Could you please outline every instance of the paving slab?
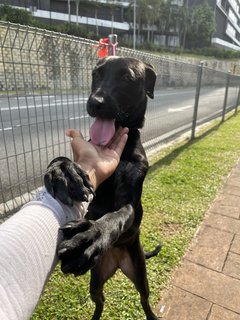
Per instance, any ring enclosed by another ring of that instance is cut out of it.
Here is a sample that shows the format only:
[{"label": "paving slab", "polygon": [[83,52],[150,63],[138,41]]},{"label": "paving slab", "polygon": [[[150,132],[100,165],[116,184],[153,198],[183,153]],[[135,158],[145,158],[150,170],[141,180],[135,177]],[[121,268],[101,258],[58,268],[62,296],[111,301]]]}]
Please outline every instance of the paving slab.
[{"label": "paving slab", "polygon": [[193,262],[211,269],[218,271],[222,271],[224,265],[229,251],[229,247],[230,247],[234,237],[234,235],[228,232],[227,232],[207,226],[203,225],[203,227],[199,231],[192,244],[189,250],[185,256],[185,258]]},{"label": "paving slab", "polygon": [[[222,193],[226,195],[227,196],[228,194],[238,196],[239,198],[240,191],[240,187],[235,186],[230,184],[226,184],[223,188],[221,192]],[[240,176],[239,179],[240,181]]]},{"label": "paving slab", "polygon": [[[210,302],[202,298],[187,292],[177,287],[173,287],[172,289],[168,291],[168,292],[164,298],[158,306],[159,310],[158,315],[165,320],[205,320],[209,313],[212,305]],[[181,315],[181,318],[178,316]]]},{"label": "paving slab", "polygon": [[[209,318],[206,320],[240,320],[240,315],[224,308],[216,305],[213,305]],[[195,319],[197,320],[197,318]]]},{"label": "paving slab", "polygon": [[231,178],[227,183],[237,187],[240,187],[240,180],[238,175],[236,175],[232,177]]},{"label": "paving slab", "polygon": [[218,229],[228,232],[233,233],[231,234],[236,234],[240,235],[240,220],[225,216],[213,213],[210,212],[205,222],[207,226],[209,226]]},{"label": "paving slab", "polygon": [[229,175],[229,177],[231,177],[240,176],[240,169],[239,171],[240,167],[240,161],[235,165],[237,166],[233,167]]},{"label": "paving slab", "polygon": [[227,216],[237,219],[239,219],[240,215],[240,207],[237,206],[227,205],[222,204],[216,201],[211,207],[210,206],[209,212],[216,213]]},{"label": "paving slab", "polygon": [[235,236],[231,246],[230,251],[235,253],[240,254],[240,236],[236,235]]},{"label": "paving slab", "polygon": [[220,194],[220,195],[217,200],[221,205],[228,206],[240,206],[240,196],[236,195],[228,194]]},{"label": "paving slab", "polygon": [[161,319],[168,320],[240,320],[240,161],[239,161],[226,180],[224,185],[221,191],[209,209],[192,242],[180,265],[175,271],[171,281],[171,288],[164,293],[162,299],[159,303],[157,311]]},{"label": "paving slab", "polygon": [[229,252],[229,253],[226,260],[223,271],[224,274],[240,280],[240,255],[235,253]]},{"label": "paving slab", "polygon": [[240,313],[240,280],[238,280],[207,268],[193,263],[188,261],[184,261],[183,265],[176,271],[172,284],[182,289],[207,300],[208,301],[226,308],[236,313]]}]

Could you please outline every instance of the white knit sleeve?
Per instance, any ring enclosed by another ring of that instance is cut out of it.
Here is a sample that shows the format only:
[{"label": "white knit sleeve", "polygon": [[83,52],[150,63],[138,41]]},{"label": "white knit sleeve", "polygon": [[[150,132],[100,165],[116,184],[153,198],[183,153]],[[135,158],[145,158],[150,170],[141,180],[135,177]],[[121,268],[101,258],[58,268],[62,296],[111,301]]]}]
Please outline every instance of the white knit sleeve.
[{"label": "white knit sleeve", "polygon": [[61,239],[61,232],[59,228],[69,221],[78,219],[85,214],[88,203],[77,205],[76,204],[72,207],[65,206],[50,196],[44,188],[37,194],[35,199],[27,204],[18,212],[4,223],[0,225],[0,320],[25,320],[30,318],[37,304],[46,283],[57,262],[56,250],[57,246]]}]

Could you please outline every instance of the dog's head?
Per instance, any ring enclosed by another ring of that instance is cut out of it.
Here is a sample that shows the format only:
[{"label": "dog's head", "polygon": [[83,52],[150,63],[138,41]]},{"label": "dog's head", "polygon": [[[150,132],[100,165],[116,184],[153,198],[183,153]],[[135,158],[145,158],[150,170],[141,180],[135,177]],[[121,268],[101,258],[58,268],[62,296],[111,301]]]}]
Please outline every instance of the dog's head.
[{"label": "dog's head", "polygon": [[147,100],[147,96],[154,98],[154,87],[156,79],[156,75],[152,66],[137,59],[112,56],[103,59],[98,62],[92,73],[92,90],[87,103],[87,110],[90,116],[97,118],[90,129],[90,135],[91,139],[95,144],[106,145],[111,139],[115,131],[118,126],[133,128],[140,128],[143,126]]}]

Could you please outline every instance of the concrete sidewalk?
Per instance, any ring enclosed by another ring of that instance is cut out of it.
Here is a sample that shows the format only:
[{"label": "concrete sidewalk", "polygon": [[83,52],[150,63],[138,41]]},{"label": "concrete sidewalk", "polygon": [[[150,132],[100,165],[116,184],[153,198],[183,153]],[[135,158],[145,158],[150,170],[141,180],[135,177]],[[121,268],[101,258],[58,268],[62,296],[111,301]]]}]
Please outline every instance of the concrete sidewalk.
[{"label": "concrete sidewalk", "polygon": [[233,168],[220,193],[210,208],[195,237],[190,248],[184,257],[181,264],[174,273],[171,283],[171,287],[163,293],[163,297],[157,308],[159,317],[165,320],[240,320],[240,161],[239,163]]}]

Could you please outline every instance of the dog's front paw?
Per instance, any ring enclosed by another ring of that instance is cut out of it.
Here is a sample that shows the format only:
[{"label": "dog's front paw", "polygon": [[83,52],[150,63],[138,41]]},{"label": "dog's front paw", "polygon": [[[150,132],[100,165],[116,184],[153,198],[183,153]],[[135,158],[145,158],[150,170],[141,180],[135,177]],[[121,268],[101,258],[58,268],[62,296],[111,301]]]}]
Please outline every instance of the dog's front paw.
[{"label": "dog's front paw", "polygon": [[81,219],[81,220],[67,224],[61,229],[63,232],[66,240],[61,243],[58,249],[58,255],[61,261],[61,268],[64,273],[71,273],[75,275],[75,276],[84,274],[94,266],[96,262],[103,250],[102,229],[98,223],[94,221],[89,221],[85,219]]},{"label": "dog's front paw", "polygon": [[94,191],[89,179],[88,175],[77,164],[73,162],[69,159],[65,157],[58,157],[50,163],[44,176],[44,183],[47,190],[53,197],[58,199],[65,204],[72,206],[74,200],[79,202],[84,201],[88,201],[89,194],[94,194]]}]

